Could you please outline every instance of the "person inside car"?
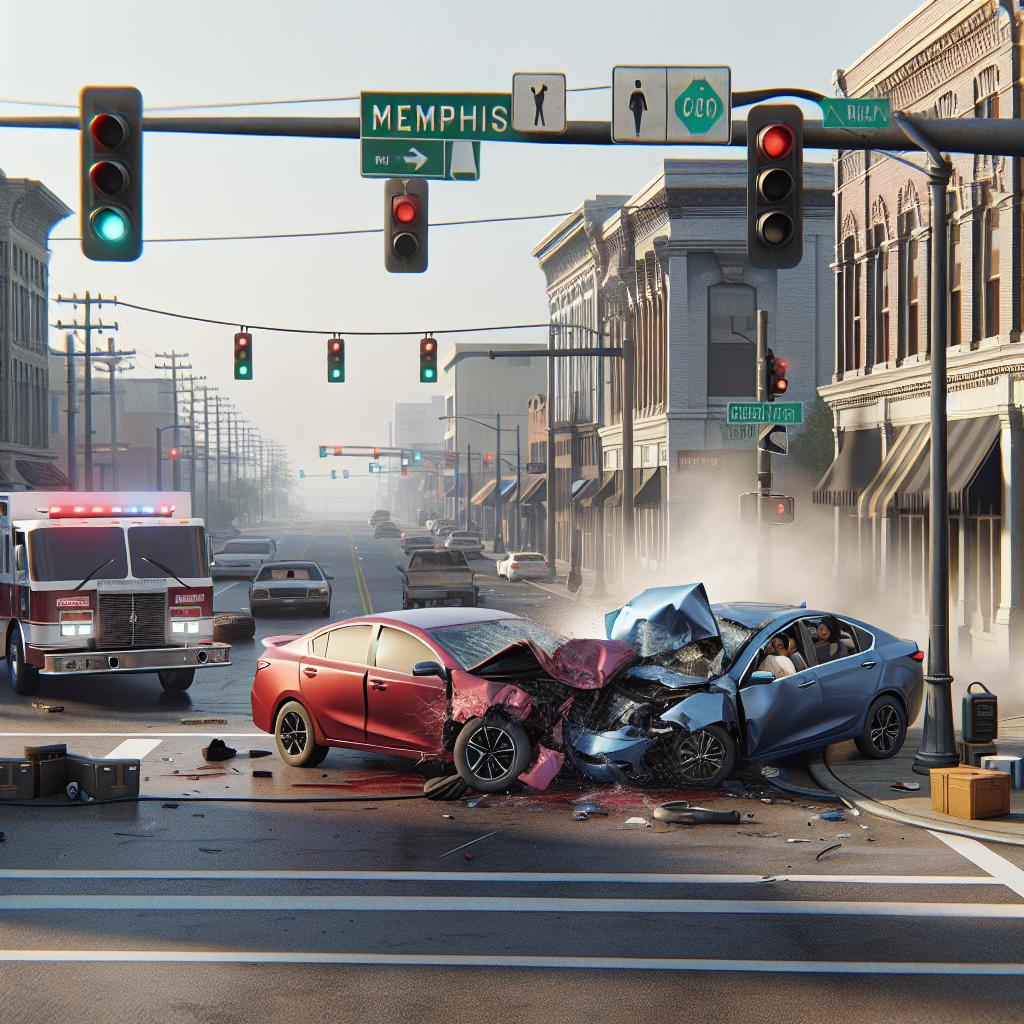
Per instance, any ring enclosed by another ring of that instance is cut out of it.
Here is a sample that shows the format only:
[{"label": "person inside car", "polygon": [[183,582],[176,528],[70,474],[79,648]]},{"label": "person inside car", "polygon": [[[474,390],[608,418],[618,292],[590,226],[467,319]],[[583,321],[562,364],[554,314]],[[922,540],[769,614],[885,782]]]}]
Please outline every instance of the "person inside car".
[{"label": "person inside car", "polygon": [[771,673],[775,680],[796,674],[796,668],[793,662],[786,652],[788,647],[785,636],[777,633],[769,642],[765,656],[758,666],[757,671]]},{"label": "person inside car", "polygon": [[816,633],[815,654],[819,664],[834,660],[842,655],[842,649],[840,645],[840,629],[838,621],[832,615],[825,615],[818,623]]},{"label": "person inside car", "polygon": [[786,644],[786,649],[785,653],[793,663],[797,672],[805,671],[808,667],[806,662],[799,650],[796,640],[790,634],[781,634],[782,638]]}]

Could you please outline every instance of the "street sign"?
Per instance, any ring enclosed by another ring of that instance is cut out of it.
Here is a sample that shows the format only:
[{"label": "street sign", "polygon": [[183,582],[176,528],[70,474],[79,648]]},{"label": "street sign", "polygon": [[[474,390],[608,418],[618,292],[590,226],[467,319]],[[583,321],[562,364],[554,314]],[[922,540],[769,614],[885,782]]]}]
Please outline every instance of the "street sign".
[{"label": "street sign", "polygon": [[799,402],[729,402],[727,412],[727,424],[752,423],[760,423],[803,424],[803,404]]},{"label": "street sign", "polygon": [[452,180],[478,180],[480,175],[480,143],[472,141],[448,141],[428,139],[395,139],[363,138],[361,142],[361,176],[372,178],[409,178],[413,177]]},{"label": "street sign", "polygon": [[566,75],[559,73],[518,73],[513,74],[512,87],[512,126],[516,132],[542,134],[561,134],[566,129]]},{"label": "street sign", "polygon": [[454,140],[528,141],[524,135],[511,129],[511,95],[507,93],[414,93],[362,92],[361,96],[360,135],[363,140],[389,138],[409,141],[438,139]]},{"label": "street sign", "polygon": [[785,424],[771,424],[758,428],[758,449],[771,454],[784,455],[788,454],[788,433]]},{"label": "street sign", "polygon": [[822,112],[822,124],[824,128],[890,128],[891,111],[889,98],[823,98],[819,102]]},{"label": "street sign", "polygon": [[676,67],[644,66],[618,66],[613,69],[612,137],[615,142],[640,143],[727,144],[731,141],[731,69],[727,66],[694,66]]}]

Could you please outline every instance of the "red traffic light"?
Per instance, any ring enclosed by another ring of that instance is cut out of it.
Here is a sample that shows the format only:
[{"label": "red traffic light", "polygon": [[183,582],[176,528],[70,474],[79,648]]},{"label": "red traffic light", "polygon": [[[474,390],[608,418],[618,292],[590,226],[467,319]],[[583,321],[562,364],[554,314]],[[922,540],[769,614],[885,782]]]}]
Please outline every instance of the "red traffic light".
[{"label": "red traffic light", "polygon": [[491,452],[484,452],[484,463],[489,465],[493,463],[494,458],[494,454]]},{"label": "red traffic light", "polygon": [[99,113],[89,121],[89,132],[96,145],[106,150],[114,150],[119,148],[127,141],[129,134],[129,129],[127,121],[118,115],[107,113]]},{"label": "red traffic light", "polygon": [[429,354],[434,352],[437,347],[436,339],[430,338],[423,338],[420,343],[420,348],[421,354]]},{"label": "red traffic light", "polygon": [[787,507],[786,503],[782,502],[776,502],[774,507],[776,515],[780,517],[784,516],[787,511]]},{"label": "red traffic light", "polygon": [[333,456],[340,456],[343,454],[343,450],[342,446],[333,446]]},{"label": "red traffic light", "polygon": [[795,140],[794,131],[785,123],[774,123],[763,128],[758,135],[757,141],[758,149],[763,156],[769,159],[776,160],[785,158],[792,150]]},{"label": "red traffic light", "polygon": [[373,447],[373,458],[375,461],[379,461],[380,455],[380,447]]},{"label": "red traffic light", "polygon": [[179,448],[175,447],[171,447],[169,454],[169,458],[172,460],[177,460],[179,456]]},{"label": "red traffic light", "polygon": [[332,339],[330,342],[330,349],[331,353],[337,353],[341,351],[342,347],[342,341],[339,339]]},{"label": "red traffic light", "polygon": [[411,224],[418,218],[420,209],[418,196],[408,195],[402,195],[393,197],[392,206],[392,214],[395,221],[402,224]]}]

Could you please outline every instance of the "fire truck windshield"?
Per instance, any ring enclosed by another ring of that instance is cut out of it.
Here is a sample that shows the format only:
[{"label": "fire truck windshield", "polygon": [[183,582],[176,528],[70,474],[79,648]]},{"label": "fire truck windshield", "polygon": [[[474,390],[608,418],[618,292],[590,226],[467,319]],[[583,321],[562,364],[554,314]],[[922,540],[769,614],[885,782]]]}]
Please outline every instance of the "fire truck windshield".
[{"label": "fire truck windshield", "polygon": [[32,530],[29,534],[30,575],[32,579],[40,582],[63,581],[79,581],[93,573],[93,579],[124,579],[129,571],[123,529],[116,527],[83,526]]},{"label": "fire truck windshield", "polygon": [[206,578],[209,574],[203,528],[198,526],[176,526],[144,527],[140,526],[128,528],[128,545],[131,555],[133,576],[144,578],[165,578],[170,575],[184,579]]}]

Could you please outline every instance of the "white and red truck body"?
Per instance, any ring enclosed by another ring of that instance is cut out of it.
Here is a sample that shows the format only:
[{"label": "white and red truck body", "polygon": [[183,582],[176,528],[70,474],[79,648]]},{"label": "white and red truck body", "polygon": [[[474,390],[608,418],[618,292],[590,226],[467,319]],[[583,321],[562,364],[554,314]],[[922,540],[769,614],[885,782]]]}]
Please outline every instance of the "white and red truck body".
[{"label": "white and red truck body", "polygon": [[17,626],[21,630],[25,661],[45,675],[144,672],[229,665],[230,645],[213,641],[213,590],[204,522],[192,516],[188,492],[30,492],[0,492],[0,627],[7,642]]}]

